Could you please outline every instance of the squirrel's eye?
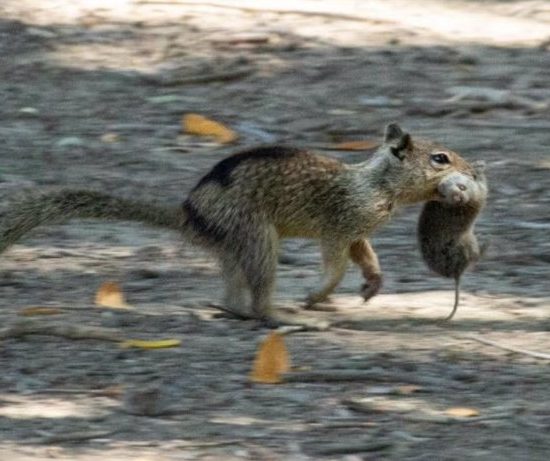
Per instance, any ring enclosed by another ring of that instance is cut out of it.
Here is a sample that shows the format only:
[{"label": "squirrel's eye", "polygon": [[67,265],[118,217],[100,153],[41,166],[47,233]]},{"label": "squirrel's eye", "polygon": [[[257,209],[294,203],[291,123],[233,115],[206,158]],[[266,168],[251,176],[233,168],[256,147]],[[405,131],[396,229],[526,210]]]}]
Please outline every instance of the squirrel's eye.
[{"label": "squirrel's eye", "polygon": [[446,153],[440,152],[431,155],[431,160],[436,163],[441,165],[445,164],[449,164],[450,162],[449,156]]}]

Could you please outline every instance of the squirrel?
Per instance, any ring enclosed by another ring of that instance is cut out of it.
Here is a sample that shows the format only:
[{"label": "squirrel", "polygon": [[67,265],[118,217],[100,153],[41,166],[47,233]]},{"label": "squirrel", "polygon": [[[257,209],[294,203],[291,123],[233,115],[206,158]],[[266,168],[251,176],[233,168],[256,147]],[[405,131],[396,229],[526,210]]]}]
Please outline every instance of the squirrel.
[{"label": "squirrel", "polygon": [[440,196],[438,190],[450,175],[460,173],[466,177],[474,175],[472,167],[458,154],[432,141],[412,137],[394,122],[385,127],[383,142],[371,159],[357,164],[349,164],[303,149],[281,146],[259,147],[232,155],[220,161],[195,185],[181,207],[170,207],[115,197],[99,192],[84,190],[63,190],[29,199],[12,208],[2,220],[0,226],[0,252],[36,226],[74,218],[96,218],[130,220],[180,231],[191,242],[212,251],[219,259],[225,284],[223,309],[241,318],[253,318],[277,324],[277,315],[271,304],[275,283],[279,239],[297,237],[319,239],[324,269],[323,285],[307,297],[307,307],[327,299],[344,276],[349,258],[359,266],[366,281],[361,293],[366,301],[375,295],[382,286],[382,274],[377,256],[367,238],[391,217],[398,206],[433,200]]},{"label": "squirrel", "polygon": [[430,201],[425,204],[420,215],[417,232],[422,257],[430,269],[438,274],[455,280],[455,298],[452,311],[443,321],[450,321],[456,313],[459,302],[460,280],[463,273],[468,267],[477,262],[486,249],[479,244],[474,231],[474,223],[486,202],[488,191],[487,181],[484,172],[485,164],[481,162],[473,162],[474,176],[466,176],[461,173],[454,173],[450,175],[439,185],[440,201]]}]

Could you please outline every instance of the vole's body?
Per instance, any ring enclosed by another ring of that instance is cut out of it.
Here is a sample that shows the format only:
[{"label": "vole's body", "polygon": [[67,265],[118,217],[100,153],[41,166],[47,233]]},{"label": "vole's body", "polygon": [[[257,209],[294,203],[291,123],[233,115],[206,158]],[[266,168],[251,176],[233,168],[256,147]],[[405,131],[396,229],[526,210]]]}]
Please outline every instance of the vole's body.
[{"label": "vole's body", "polygon": [[480,258],[480,246],[474,232],[474,222],[485,205],[487,196],[487,184],[482,164],[474,164],[474,177],[465,177],[461,174],[451,175],[439,187],[441,201],[429,201],[424,206],[419,219],[418,228],[418,238],[423,259],[431,270],[441,275],[455,280],[455,299],[452,311],[446,320],[451,320],[458,308],[460,281],[463,272]]},{"label": "vole's body", "polygon": [[116,198],[101,193],[86,191],[64,191],[27,200],[9,213],[0,226],[0,251],[40,224],[81,217],[134,220],[181,231],[192,241],[212,251],[219,257],[226,286],[224,308],[242,316],[272,320],[271,300],[274,287],[278,240],[289,236],[320,239],[325,275],[322,286],[308,297],[309,305],[326,299],[342,278],[349,258],[359,265],[368,284],[362,293],[366,300],[376,294],[381,285],[381,273],[377,258],[367,239],[372,232],[388,220],[396,206],[435,199],[438,195],[438,188],[450,173],[472,174],[472,167],[457,154],[429,141],[413,139],[394,123],[386,128],[384,143],[370,161],[351,165],[301,149],[282,147],[258,148],[228,157],[217,164],[199,181],[181,207],[170,208]]}]

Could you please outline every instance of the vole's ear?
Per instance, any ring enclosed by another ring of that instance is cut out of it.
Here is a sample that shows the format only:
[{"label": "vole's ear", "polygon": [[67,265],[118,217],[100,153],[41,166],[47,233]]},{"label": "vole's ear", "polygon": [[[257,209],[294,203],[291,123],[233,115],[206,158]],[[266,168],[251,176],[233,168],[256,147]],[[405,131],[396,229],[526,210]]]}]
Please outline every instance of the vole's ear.
[{"label": "vole's ear", "polygon": [[408,149],[412,146],[412,142],[410,134],[403,131],[400,126],[396,123],[391,123],[386,126],[385,130],[384,139],[384,143],[390,146],[391,153],[401,160],[405,157],[407,149]]}]

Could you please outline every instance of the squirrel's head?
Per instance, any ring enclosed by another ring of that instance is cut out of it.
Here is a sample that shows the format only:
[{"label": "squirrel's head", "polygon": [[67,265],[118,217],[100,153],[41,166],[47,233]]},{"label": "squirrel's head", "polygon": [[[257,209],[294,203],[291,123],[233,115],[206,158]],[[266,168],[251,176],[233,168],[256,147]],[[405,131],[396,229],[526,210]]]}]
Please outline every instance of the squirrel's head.
[{"label": "squirrel's head", "polygon": [[402,129],[397,123],[391,123],[385,128],[384,142],[380,149],[385,156],[389,158],[393,176],[400,178],[396,181],[399,185],[398,200],[402,203],[412,203],[430,200],[440,200],[439,184],[452,174],[457,173],[473,179],[476,174],[475,169],[457,153],[432,141],[413,137]]}]

